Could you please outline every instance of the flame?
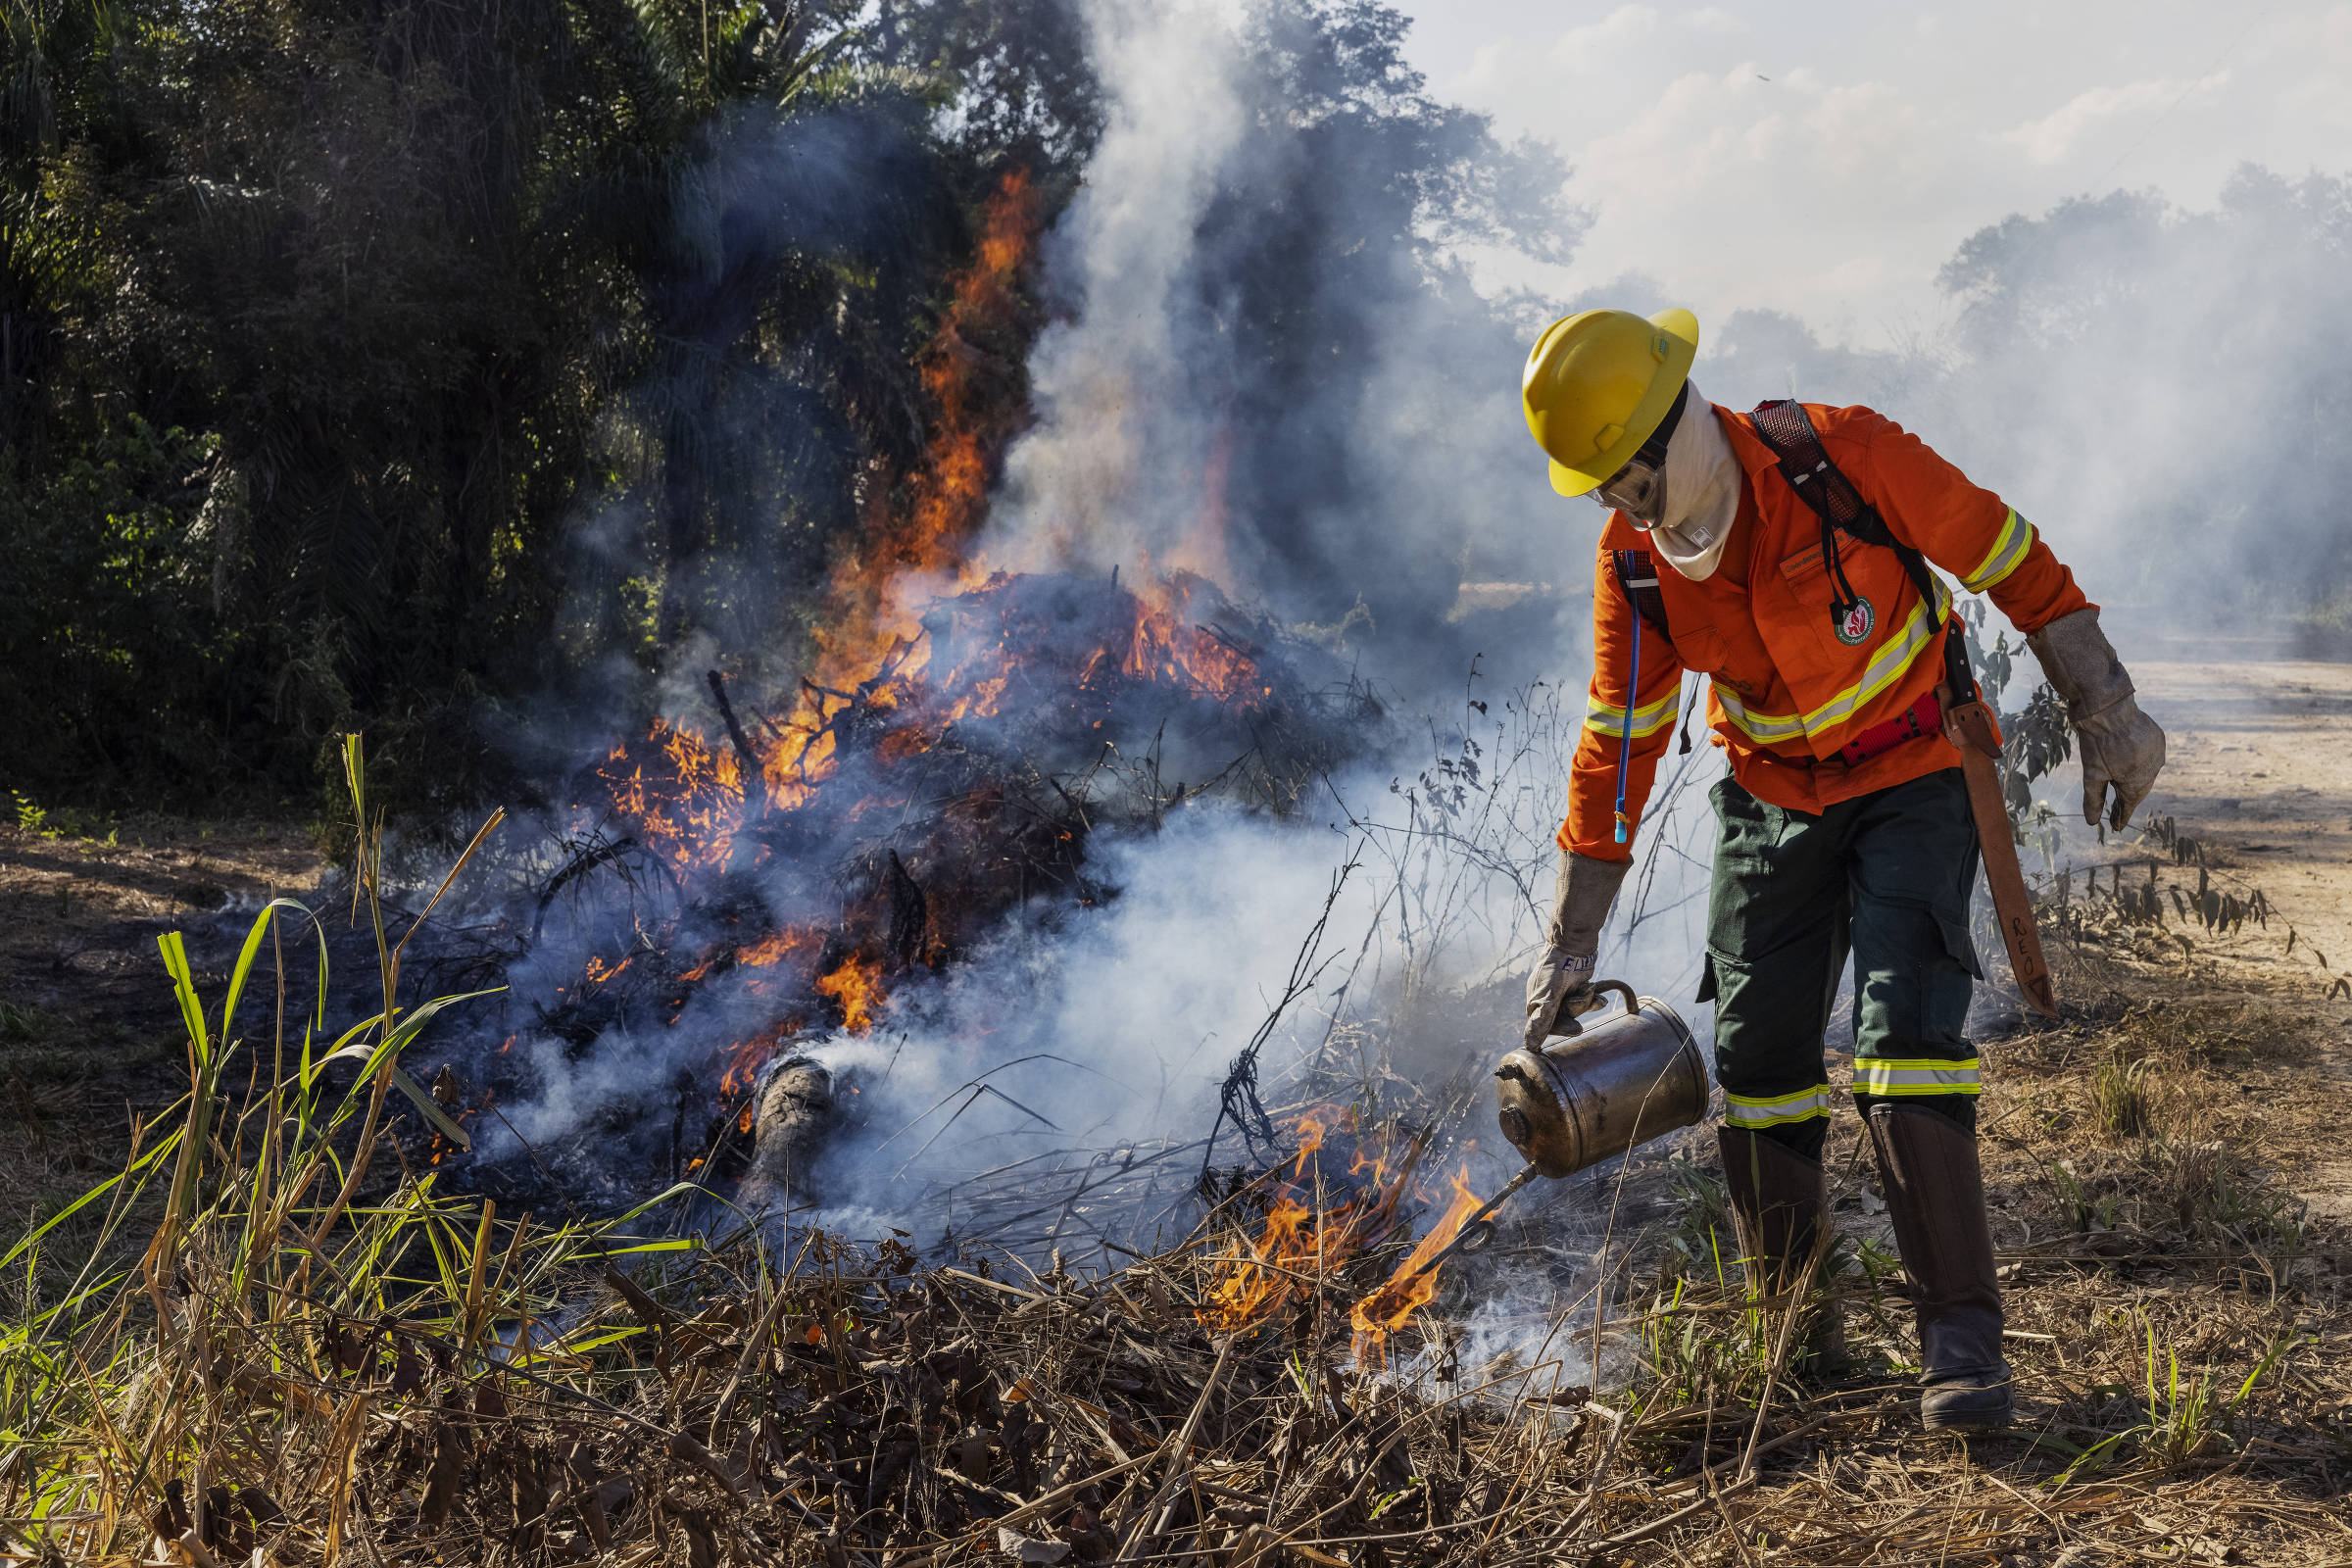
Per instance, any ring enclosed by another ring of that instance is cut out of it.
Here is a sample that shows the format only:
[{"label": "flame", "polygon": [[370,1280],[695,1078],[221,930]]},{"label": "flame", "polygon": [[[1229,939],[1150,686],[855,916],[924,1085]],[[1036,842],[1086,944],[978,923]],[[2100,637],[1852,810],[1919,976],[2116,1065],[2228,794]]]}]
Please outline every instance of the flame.
[{"label": "flame", "polygon": [[[977,585],[987,575],[966,550],[984,516],[993,463],[1021,418],[1019,401],[989,385],[1018,375],[1015,364],[990,347],[1023,312],[1017,286],[1043,225],[1043,203],[1025,169],[1007,172],[986,205],[976,263],[954,278],[938,330],[919,358],[919,372],[937,414],[928,434],[929,466],[910,480],[911,503],[900,517],[889,514],[889,483],[872,485],[862,546],[838,563],[816,637],[820,651],[815,686],[849,690],[887,660],[893,645],[919,639],[920,625],[895,589],[902,576],[946,579],[959,589]],[[813,770],[829,760],[830,746],[805,760]]]},{"label": "flame", "polygon": [[585,976],[590,982],[600,984],[610,981],[628,968],[634,960],[635,955],[623,958],[616,964],[608,964],[600,957],[591,956],[585,968]]},{"label": "flame", "polygon": [[[720,1087],[722,1095],[730,1098],[749,1089],[757,1072],[785,1043],[798,1035],[803,1027],[802,1017],[789,1015],[761,1033],[729,1049]],[[748,1132],[751,1110],[747,1107],[743,1112],[745,1123],[743,1130]]]},{"label": "flame", "polygon": [[735,956],[739,965],[761,967],[777,964],[787,957],[815,946],[820,940],[819,933],[809,928],[787,925],[757,942],[737,950]]},{"label": "flame", "polygon": [[1294,1181],[1302,1176],[1309,1159],[1322,1148],[1335,1107],[1319,1106],[1301,1114],[1296,1125],[1299,1148],[1293,1173]]},{"label": "flame", "polygon": [[743,825],[746,806],[739,762],[731,751],[716,751],[693,735],[658,720],[644,742],[615,745],[599,770],[616,812],[631,822],[637,840],[681,870],[723,867],[732,853],[734,838]]},{"label": "flame", "polygon": [[[1325,1104],[1303,1113],[1292,1127],[1301,1146],[1289,1177],[1271,1196],[1260,1234],[1253,1240],[1242,1238],[1218,1260],[1214,1280],[1196,1312],[1196,1319],[1213,1333],[1230,1333],[1270,1322],[1277,1311],[1302,1289],[1334,1276],[1366,1249],[1392,1234],[1412,1161],[1409,1152],[1401,1162],[1402,1174],[1393,1182],[1350,1186],[1335,1200],[1317,1191],[1323,1183],[1305,1178],[1332,1128],[1344,1121],[1354,1131],[1352,1112]],[[1373,1169],[1388,1167],[1386,1132],[1376,1139],[1385,1152],[1370,1162]],[[1359,1152],[1356,1167],[1367,1164]]]},{"label": "flame", "polygon": [[1452,1179],[1453,1196],[1446,1209],[1386,1284],[1352,1307],[1353,1352],[1359,1366],[1368,1365],[1383,1355],[1388,1336],[1404,1325],[1413,1313],[1435,1297],[1438,1271],[1423,1266],[1452,1242],[1483,1200],[1469,1188],[1466,1162]]},{"label": "flame", "polygon": [[832,972],[821,977],[814,983],[817,992],[837,1002],[843,1010],[845,1029],[852,1033],[862,1033],[871,1028],[881,999],[878,985],[880,966],[878,961],[853,956]]}]

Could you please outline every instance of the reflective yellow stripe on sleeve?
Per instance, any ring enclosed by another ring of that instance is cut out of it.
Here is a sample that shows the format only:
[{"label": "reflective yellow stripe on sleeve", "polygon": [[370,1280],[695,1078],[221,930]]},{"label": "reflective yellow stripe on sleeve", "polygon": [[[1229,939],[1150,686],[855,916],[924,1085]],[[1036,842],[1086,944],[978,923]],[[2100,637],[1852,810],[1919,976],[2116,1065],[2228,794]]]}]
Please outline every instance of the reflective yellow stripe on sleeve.
[{"label": "reflective yellow stripe on sleeve", "polygon": [[1980,1059],[1856,1057],[1852,1086],[1854,1093],[1885,1097],[1950,1095],[1974,1096],[1981,1093]]},{"label": "reflective yellow stripe on sleeve", "polygon": [[1947,595],[1939,578],[1936,582],[1937,603],[1932,607],[1924,601],[1916,604],[1900,630],[1872,654],[1859,682],[1838,692],[1828,702],[1801,716],[1806,733],[1813,734],[1846,723],[1871,700],[1902,677],[1919,652],[1935,639]]},{"label": "reflective yellow stripe on sleeve", "polygon": [[1749,1129],[1799,1122],[1828,1115],[1833,1088],[1825,1083],[1812,1088],[1774,1098],[1751,1098],[1727,1093],[1727,1120],[1734,1127]]},{"label": "reflective yellow stripe on sleeve", "polygon": [[[1636,739],[1643,738],[1670,726],[1675,718],[1681,694],[1679,685],[1664,697],[1634,710],[1631,734]],[[1588,726],[1611,738],[1621,738],[1627,733],[1625,709],[1601,702],[1596,698],[1589,698]]]},{"label": "reflective yellow stripe on sleeve", "polygon": [[1724,683],[1716,682],[1713,689],[1717,700],[1729,721],[1751,740],[1765,746],[1803,737],[1804,729],[1801,718],[1795,714],[1770,714],[1754,712],[1745,708]]},{"label": "reflective yellow stripe on sleeve", "polygon": [[1970,593],[1984,593],[2006,578],[2024,560],[2035,537],[2034,525],[2011,508],[1991,549],[1981,563],[1963,580],[1963,585]]}]

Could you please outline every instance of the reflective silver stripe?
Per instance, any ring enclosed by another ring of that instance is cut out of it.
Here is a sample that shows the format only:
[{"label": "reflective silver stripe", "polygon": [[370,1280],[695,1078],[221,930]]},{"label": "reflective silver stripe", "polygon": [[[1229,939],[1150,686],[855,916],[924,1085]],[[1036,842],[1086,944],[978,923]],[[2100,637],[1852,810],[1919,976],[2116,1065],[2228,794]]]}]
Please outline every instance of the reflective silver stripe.
[{"label": "reflective silver stripe", "polygon": [[2024,560],[2035,537],[2034,526],[2011,508],[1990,551],[1972,572],[1963,578],[1963,585],[1970,593],[1983,593],[2006,578]]},{"label": "reflective silver stripe", "polygon": [[1747,710],[1723,682],[1713,683],[1714,694],[1727,719],[1752,740],[1764,744],[1802,738],[1805,732],[1801,719],[1796,714],[1759,714]]},{"label": "reflective silver stripe", "polygon": [[[1679,684],[1676,690],[1650,704],[1634,710],[1631,734],[1636,738],[1645,737],[1671,725],[1677,712],[1680,690]],[[1596,698],[1589,698],[1587,724],[1612,738],[1621,738],[1628,732],[1625,709],[1604,703]]]},{"label": "reflective silver stripe", "polygon": [[1980,1059],[1899,1058],[1856,1057],[1852,1087],[1855,1093],[1885,1097],[1947,1095],[1977,1095],[1981,1093]]},{"label": "reflective silver stripe", "polygon": [[1755,1098],[1727,1094],[1727,1119],[1734,1127],[1752,1128],[1792,1123],[1828,1115],[1834,1090],[1826,1083],[1809,1089],[1775,1098]]}]

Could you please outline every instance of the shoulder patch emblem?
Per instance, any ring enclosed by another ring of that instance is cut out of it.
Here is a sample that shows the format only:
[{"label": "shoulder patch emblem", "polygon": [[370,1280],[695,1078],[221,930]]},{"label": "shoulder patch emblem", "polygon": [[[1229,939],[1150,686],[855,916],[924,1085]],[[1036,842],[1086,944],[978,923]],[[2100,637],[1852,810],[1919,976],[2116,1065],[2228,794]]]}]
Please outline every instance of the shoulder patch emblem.
[{"label": "shoulder patch emblem", "polygon": [[1854,606],[1835,626],[1836,634],[1840,642],[1848,646],[1858,646],[1868,639],[1875,625],[1875,610],[1868,599],[1857,596]]}]

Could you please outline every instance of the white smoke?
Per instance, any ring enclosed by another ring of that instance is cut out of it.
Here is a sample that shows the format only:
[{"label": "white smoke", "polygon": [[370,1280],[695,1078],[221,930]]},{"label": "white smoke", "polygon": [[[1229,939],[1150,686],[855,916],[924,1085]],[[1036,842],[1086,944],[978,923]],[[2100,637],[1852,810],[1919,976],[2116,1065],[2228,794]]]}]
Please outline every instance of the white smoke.
[{"label": "white smoke", "polygon": [[[1237,264],[1232,220],[1294,184],[1310,134],[1362,137],[1362,163],[1397,155],[1342,112],[1320,126],[1281,112],[1269,37],[1314,56],[1284,28],[1322,13],[1284,3],[1247,11],[1101,0],[1088,11],[1108,118],[1083,188],[1047,242],[1047,293],[1069,309],[1038,341],[1029,368],[1039,422],[1011,451],[982,551],[992,564],[1034,569],[1192,567],[1238,593],[1301,604],[1399,595],[1374,568],[1398,561],[1399,541],[1451,564],[1441,605],[1466,560],[1558,583],[1494,632],[1498,646],[1407,636],[1386,647],[1384,670],[1410,665],[1427,700],[1429,745],[1328,781],[1326,796],[1291,820],[1197,803],[1151,836],[1089,842],[1089,870],[1122,891],[1103,907],[1033,909],[924,990],[901,992],[881,1033],[813,1050],[859,1091],[860,1132],[824,1170],[825,1219],[849,1227],[938,1218],[956,1182],[1045,1152],[1166,1147],[1209,1132],[1228,1066],[1303,976],[1259,1062],[1265,1097],[1278,1103],[1309,1062],[1418,1108],[1466,1107],[1475,1181],[1491,1188],[1518,1165],[1492,1127],[1491,1067],[1519,1037],[1521,977],[1546,914],[1582,695],[1460,683],[1469,653],[1520,654],[1517,672],[1570,677],[1586,615],[1589,508],[1564,515],[1518,425],[1514,319],[1472,293],[1446,254],[1408,236],[1367,275],[1361,258],[1298,253]],[[1683,762],[1684,788],[1662,804],[1608,950],[1611,974],[1681,1004],[1694,986],[1703,921],[1704,788],[1720,762],[1705,749]],[[1308,307],[1363,284],[1392,289],[1341,374],[1284,381],[1255,361],[1228,296],[1246,285]],[[1272,388],[1285,396],[1280,416],[1339,446],[1296,453],[1349,478],[1348,506],[1288,512],[1277,476],[1247,480],[1231,466],[1234,450],[1270,437],[1243,426]],[[1427,169],[1317,195],[1339,231],[1380,232],[1367,208]],[[1476,151],[1482,128],[1413,110]],[[1225,1122],[1217,1162],[1242,1158],[1244,1134]],[[1200,1168],[1198,1152],[1171,1170],[1179,1190]],[[1317,561],[1341,574],[1335,584],[1299,572]]]},{"label": "white smoke", "polygon": [[1242,107],[1234,91],[1239,48],[1228,18],[1201,5],[1102,0],[1090,9],[1094,60],[1110,107],[1082,190],[1062,218],[1047,249],[1053,293],[1072,302],[1076,316],[1044,331],[1031,356],[1031,382],[1039,428],[1012,449],[983,549],[990,560],[1014,570],[1160,563],[1201,531],[1211,505],[1212,416],[1190,377],[1178,339],[1189,318],[1182,292],[1193,280],[1194,240],[1223,166],[1244,129]]}]

